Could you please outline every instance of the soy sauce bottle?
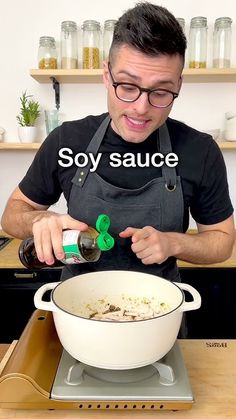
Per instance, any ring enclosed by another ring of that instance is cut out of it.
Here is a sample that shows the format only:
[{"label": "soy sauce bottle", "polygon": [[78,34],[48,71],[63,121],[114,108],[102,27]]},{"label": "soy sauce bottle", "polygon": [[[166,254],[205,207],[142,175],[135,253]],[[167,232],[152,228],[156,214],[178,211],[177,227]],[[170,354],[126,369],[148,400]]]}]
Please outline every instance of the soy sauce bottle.
[{"label": "soy sauce bottle", "polygon": [[31,269],[38,269],[46,267],[56,267],[63,266],[63,264],[75,264],[98,261],[103,251],[107,251],[113,248],[115,242],[113,237],[108,232],[110,225],[110,220],[108,216],[104,214],[100,214],[96,222],[96,229],[90,226],[86,231],[72,230],[67,230],[63,231],[63,248],[65,255],[64,260],[58,260],[55,258],[53,265],[48,265],[44,262],[40,262],[37,256],[33,238],[27,238],[21,242],[18,253],[20,260],[25,267]]}]

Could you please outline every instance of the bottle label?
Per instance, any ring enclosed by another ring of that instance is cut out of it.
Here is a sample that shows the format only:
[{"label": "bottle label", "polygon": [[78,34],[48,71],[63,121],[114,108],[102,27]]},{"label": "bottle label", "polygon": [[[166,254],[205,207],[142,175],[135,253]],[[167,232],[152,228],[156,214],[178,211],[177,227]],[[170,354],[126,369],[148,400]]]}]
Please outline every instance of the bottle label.
[{"label": "bottle label", "polygon": [[63,249],[65,253],[65,258],[61,260],[64,264],[75,264],[84,263],[88,262],[82,257],[78,244],[78,241],[80,233],[78,230],[67,230],[63,232]]}]

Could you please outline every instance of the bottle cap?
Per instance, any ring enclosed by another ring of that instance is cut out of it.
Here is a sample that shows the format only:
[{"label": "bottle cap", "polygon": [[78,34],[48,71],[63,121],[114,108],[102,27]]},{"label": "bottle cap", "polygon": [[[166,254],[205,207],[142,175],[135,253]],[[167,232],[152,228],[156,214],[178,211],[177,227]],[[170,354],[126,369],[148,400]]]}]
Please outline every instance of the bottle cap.
[{"label": "bottle cap", "polygon": [[100,214],[97,219],[96,224],[96,230],[100,233],[96,240],[98,246],[100,250],[104,251],[109,250],[114,247],[115,241],[113,237],[108,233],[108,230],[110,226],[110,218],[105,214]]},{"label": "bottle cap", "polygon": [[114,246],[115,241],[114,239],[109,233],[105,232],[106,233],[100,233],[96,240],[98,246],[100,250],[105,251],[112,249]]},{"label": "bottle cap", "polygon": [[110,219],[107,215],[103,214],[100,214],[97,219],[96,224],[96,230],[101,233],[106,232],[107,232],[110,226]]}]

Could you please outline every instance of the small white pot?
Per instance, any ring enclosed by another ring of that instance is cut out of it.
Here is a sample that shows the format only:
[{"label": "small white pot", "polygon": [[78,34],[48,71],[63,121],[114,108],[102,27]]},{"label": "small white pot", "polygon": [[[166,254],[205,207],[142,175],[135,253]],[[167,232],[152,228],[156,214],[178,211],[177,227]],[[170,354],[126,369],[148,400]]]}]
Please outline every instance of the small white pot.
[{"label": "small white pot", "polygon": [[[86,364],[97,367],[111,369],[130,369],[144,366],[152,363],[162,358],[173,346],[178,334],[181,323],[183,312],[199,308],[201,304],[201,298],[198,292],[188,284],[174,283],[159,277],[152,275],[129,271],[104,271],[102,272],[94,272],[73,277],[63,282],[46,284],[39,288],[34,297],[35,306],[40,309],[52,311],[58,336],[64,348],[75,358]],[[134,321],[127,321],[121,322],[96,320],[85,318],[85,308],[91,300],[95,302],[104,299],[116,305],[121,305],[124,295],[134,297],[149,298],[156,297],[161,301],[167,302],[171,308],[170,312],[151,319]],[[43,301],[42,297],[47,290],[52,290],[50,303]],[[193,301],[186,303],[182,289],[187,291],[193,296]]]},{"label": "small white pot", "polygon": [[4,139],[4,137],[5,129],[4,128],[0,127],[0,141],[1,143]]},{"label": "small white pot", "polygon": [[227,112],[225,116],[226,116],[225,125],[225,140],[230,141],[236,141],[236,113],[234,112]]},{"label": "small white pot", "polygon": [[33,126],[23,126],[18,127],[18,135],[20,142],[25,143],[32,143],[36,141],[37,137],[37,128]]},{"label": "small white pot", "polygon": [[236,124],[235,127],[229,130],[225,130],[225,140],[230,141],[236,141]]}]

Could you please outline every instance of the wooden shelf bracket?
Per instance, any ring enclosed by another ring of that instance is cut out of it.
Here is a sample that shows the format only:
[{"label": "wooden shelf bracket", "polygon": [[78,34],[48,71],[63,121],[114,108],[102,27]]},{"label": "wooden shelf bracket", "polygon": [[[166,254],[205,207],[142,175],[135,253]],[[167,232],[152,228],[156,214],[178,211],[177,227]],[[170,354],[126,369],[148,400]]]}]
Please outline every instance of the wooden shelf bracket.
[{"label": "wooden shelf bracket", "polygon": [[55,105],[57,110],[59,110],[60,106],[60,84],[55,77],[51,76],[50,79],[51,81],[52,79],[53,87],[53,88],[55,92]]}]

